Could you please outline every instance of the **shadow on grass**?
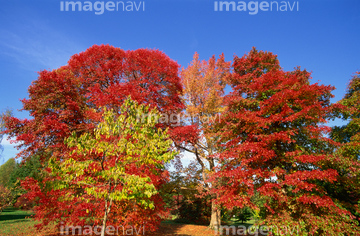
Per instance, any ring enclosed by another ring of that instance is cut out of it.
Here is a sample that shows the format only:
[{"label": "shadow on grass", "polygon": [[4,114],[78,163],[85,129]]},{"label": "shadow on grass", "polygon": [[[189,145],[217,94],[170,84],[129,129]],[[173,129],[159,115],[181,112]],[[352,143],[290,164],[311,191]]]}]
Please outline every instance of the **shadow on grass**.
[{"label": "shadow on grass", "polygon": [[245,226],[247,228],[251,227],[253,224],[245,223],[237,222],[236,222],[229,224],[224,224],[226,225],[237,226],[235,227],[241,226]]},{"label": "shadow on grass", "polygon": [[[32,214],[32,213],[19,210],[15,208],[6,208],[8,209],[4,209],[2,213],[0,215],[0,222],[3,224],[7,224],[7,223],[2,221],[12,221],[10,223],[27,221],[26,217],[27,218],[28,218],[33,215]],[[14,221],[15,220],[17,221]]]}]

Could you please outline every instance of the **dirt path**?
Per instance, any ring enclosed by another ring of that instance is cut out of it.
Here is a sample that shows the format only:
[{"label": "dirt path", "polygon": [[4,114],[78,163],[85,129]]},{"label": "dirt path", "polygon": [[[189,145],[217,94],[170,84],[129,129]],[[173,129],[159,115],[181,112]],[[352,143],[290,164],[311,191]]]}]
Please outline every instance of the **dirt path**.
[{"label": "dirt path", "polygon": [[146,234],[144,235],[155,236],[168,236],[172,235],[185,236],[207,236],[214,235],[214,231],[210,229],[206,226],[197,225],[183,224],[166,224],[162,223],[159,229],[156,233],[150,234]]}]

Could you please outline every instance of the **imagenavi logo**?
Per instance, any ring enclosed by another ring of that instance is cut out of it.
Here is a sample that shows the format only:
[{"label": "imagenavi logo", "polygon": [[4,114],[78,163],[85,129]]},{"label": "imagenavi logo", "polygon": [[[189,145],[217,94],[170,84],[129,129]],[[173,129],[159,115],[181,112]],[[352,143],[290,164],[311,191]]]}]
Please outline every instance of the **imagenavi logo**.
[{"label": "imagenavi logo", "polygon": [[247,2],[243,1],[215,1],[214,4],[214,11],[231,11],[248,12],[248,14],[252,15],[256,15],[260,11],[282,11],[280,12],[289,11],[299,11],[299,1],[292,1],[294,2],[286,1],[280,1],[282,2],[276,1],[251,1]]},{"label": "imagenavi logo", "polygon": [[82,12],[80,11],[89,12],[95,12],[96,15],[101,15],[106,11],[112,12],[114,11],[118,12],[120,11],[124,12],[141,11],[145,11],[145,1],[97,1],[93,2],[89,1],[61,1],[60,4],[60,11],[73,11],[73,12],[77,11]]}]

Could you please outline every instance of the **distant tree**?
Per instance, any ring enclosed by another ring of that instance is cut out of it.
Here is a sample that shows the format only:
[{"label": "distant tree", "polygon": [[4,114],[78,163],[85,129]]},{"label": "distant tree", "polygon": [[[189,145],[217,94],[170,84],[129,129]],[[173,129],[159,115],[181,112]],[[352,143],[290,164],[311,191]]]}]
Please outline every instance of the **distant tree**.
[{"label": "distant tree", "polygon": [[6,185],[7,188],[11,190],[13,197],[13,202],[15,205],[17,207],[30,209],[34,203],[31,202],[22,195],[26,193],[26,191],[21,185],[21,181],[26,179],[26,177],[30,177],[36,180],[40,181],[43,175],[44,175],[44,171],[42,166],[38,157],[35,156],[20,163],[16,163],[15,169],[11,172],[10,177]]},{"label": "distant tree", "polygon": [[2,153],[4,149],[4,148],[1,144],[4,136],[4,132],[6,127],[5,126],[5,120],[7,117],[11,117],[12,115],[12,110],[10,109],[6,109],[5,111],[0,114],[0,158]]},{"label": "distant tree", "polygon": [[238,209],[238,211],[236,211],[236,216],[239,222],[243,223],[250,220],[253,215],[253,214],[252,210],[248,207],[243,207],[245,208]]},{"label": "distant tree", "polygon": [[10,190],[5,187],[1,185],[0,186],[0,214],[1,214],[3,210],[7,207],[11,205],[12,201],[12,194]]},{"label": "distant tree", "polygon": [[[359,100],[360,94],[360,72],[356,72],[350,81],[345,95],[343,99],[338,102],[341,106],[336,109],[335,113],[337,117],[341,118],[349,123],[342,126],[336,126],[332,129],[331,134],[332,139],[338,142],[345,144],[347,144],[343,146],[350,146],[350,144],[357,144],[360,131],[360,126],[359,122],[360,116],[360,104]],[[359,147],[355,145],[354,154],[353,152],[351,156],[355,159],[360,159],[360,155],[357,151]]]},{"label": "distant tree", "polygon": [[170,179],[164,186],[162,193],[166,198],[164,199],[170,209],[172,214],[176,216],[176,222],[186,223],[208,224],[210,220],[211,214],[211,200],[210,196],[203,196],[199,192],[199,186],[202,182],[201,174],[201,170],[196,162],[192,162],[186,167],[182,168],[179,170],[170,172]]},{"label": "distant tree", "polygon": [[8,186],[8,183],[12,173],[16,167],[16,162],[14,158],[10,158],[9,160],[2,165],[0,167],[0,185],[4,186],[4,187]]},{"label": "distant tree", "polygon": [[337,184],[325,184],[328,191],[331,196],[337,199],[342,206],[349,210],[358,217],[358,221],[360,222],[360,72],[357,72],[350,81],[347,91],[343,99],[338,102],[339,107],[335,111],[335,116],[348,122],[344,126],[334,126],[330,134],[330,135],[333,140],[339,143],[339,145],[335,153],[336,159],[326,164],[330,167],[337,170],[339,174]]},{"label": "distant tree", "polygon": [[179,216],[179,208],[183,199],[189,197],[190,194],[192,197],[197,190],[198,181],[192,174],[194,173],[192,167],[184,168],[169,172],[169,179],[166,183],[161,190],[161,195],[162,195],[167,208],[169,209],[170,213],[174,215]]},{"label": "distant tree", "polygon": [[19,186],[19,180],[23,180],[27,177],[30,177],[36,179],[40,179],[42,171],[42,166],[39,157],[35,156],[30,159],[21,163],[16,163],[16,165],[13,171],[11,172],[10,177],[7,183],[7,187]]}]

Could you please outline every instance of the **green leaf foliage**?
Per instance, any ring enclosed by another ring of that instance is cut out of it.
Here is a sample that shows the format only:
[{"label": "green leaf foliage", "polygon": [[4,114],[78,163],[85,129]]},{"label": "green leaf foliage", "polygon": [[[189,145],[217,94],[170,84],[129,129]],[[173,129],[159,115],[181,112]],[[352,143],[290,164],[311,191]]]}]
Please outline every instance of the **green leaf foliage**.
[{"label": "green leaf foliage", "polygon": [[128,98],[117,112],[103,106],[102,121],[96,125],[94,132],[90,133],[85,133],[78,137],[73,133],[65,142],[73,151],[71,156],[62,161],[51,158],[48,165],[52,174],[58,176],[58,181],[53,182],[52,189],[59,190],[76,189],[75,194],[67,194],[62,200],[71,200],[76,197],[84,202],[93,201],[105,201],[105,209],[110,209],[108,204],[120,202],[134,203],[145,208],[154,209],[152,198],[158,192],[150,176],[158,175],[159,169],[164,169],[164,164],[173,158],[178,153],[170,150],[172,143],[168,136],[167,131],[156,128],[159,112],[155,109],[151,110],[148,106],[142,105]]},{"label": "green leaf foliage", "polygon": [[2,165],[0,167],[0,185],[5,186],[7,186],[7,184],[10,178],[12,172],[15,168],[16,167],[16,163],[14,158],[10,158],[9,160]]}]

